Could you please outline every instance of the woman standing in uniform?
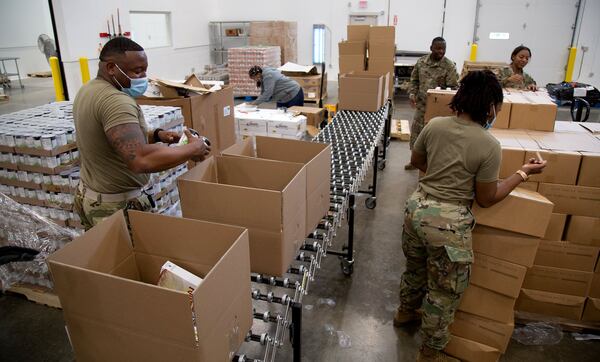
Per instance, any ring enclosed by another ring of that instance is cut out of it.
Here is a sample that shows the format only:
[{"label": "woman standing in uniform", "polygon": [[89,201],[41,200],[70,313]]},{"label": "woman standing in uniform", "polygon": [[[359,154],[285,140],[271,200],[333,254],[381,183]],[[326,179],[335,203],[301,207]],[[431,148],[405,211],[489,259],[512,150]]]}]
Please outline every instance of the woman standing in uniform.
[{"label": "woman standing in uniform", "polygon": [[402,246],[406,260],[406,270],[402,276],[399,307],[394,318],[394,325],[398,327],[411,321],[422,319],[421,332],[423,343],[416,361],[457,361],[442,352],[449,340],[449,328],[462,295],[469,282],[470,266],[473,261],[471,233],[475,221],[469,207],[474,199],[481,207],[489,207],[504,199],[511,191],[532,174],[541,172],[547,163],[531,159],[511,176],[500,182],[498,178],[501,161],[501,148],[499,142],[488,132],[502,106],[503,95],[501,86],[495,75],[489,71],[474,71],[464,77],[456,94],[450,104],[456,116],[434,118],[426,126],[416,141],[411,156],[411,163],[426,174],[420,180],[417,189],[408,200],[405,208]]},{"label": "woman standing in uniform", "polygon": [[537,91],[537,86],[535,81],[529,74],[525,73],[523,69],[528,63],[531,57],[531,51],[528,47],[521,45],[514,49],[511,55],[511,62],[509,66],[501,70],[499,76],[500,81],[503,88],[508,88],[525,89],[533,91]]}]

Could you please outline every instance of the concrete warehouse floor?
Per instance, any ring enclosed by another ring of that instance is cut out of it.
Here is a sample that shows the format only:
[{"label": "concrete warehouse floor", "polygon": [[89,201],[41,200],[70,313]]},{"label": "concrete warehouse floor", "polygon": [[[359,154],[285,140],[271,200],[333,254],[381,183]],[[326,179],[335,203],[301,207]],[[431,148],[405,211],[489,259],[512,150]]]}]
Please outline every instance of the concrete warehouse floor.
[{"label": "concrete warehouse floor", "polygon": [[[409,161],[408,142],[392,141],[386,168],[379,175],[378,204],[375,210],[365,209],[363,195],[357,199],[355,239],[355,273],[350,277],[343,276],[338,258],[330,256],[325,259],[315,281],[310,286],[309,294],[304,299],[302,360],[307,361],[414,361],[419,343],[418,326],[396,330],[392,325],[392,316],[397,305],[400,276],[406,264],[401,249],[402,212],[405,200],[416,187],[418,174],[414,171],[405,171],[403,166]],[[29,302],[19,296],[0,294],[0,361],[72,361],[73,357],[65,331],[61,311]],[[592,361],[597,361],[600,354],[600,341],[575,341],[570,333],[565,333],[561,343],[551,346],[525,346],[513,341],[501,360],[506,362]],[[397,97],[394,119],[412,119],[412,112],[405,98]],[[244,344],[241,351],[254,358],[260,358],[262,349],[253,344]],[[277,361],[291,361],[291,349],[287,343],[278,354]],[[28,95],[26,99],[29,107],[47,102],[47,97]],[[340,229],[333,245],[338,250],[345,240],[346,230]],[[329,86],[331,102],[335,100],[337,84],[333,83]],[[263,322],[255,322],[254,333],[262,333]],[[264,311],[264,304],[256,303],[257,311]],[[341,347],[339,336],[344,337],[345,344]],[[276,296],[284,292],[280,289],[275,289]],[[8,112],[0,105],[0,113]],[[368,176],[363,186],[370,181]]]}]

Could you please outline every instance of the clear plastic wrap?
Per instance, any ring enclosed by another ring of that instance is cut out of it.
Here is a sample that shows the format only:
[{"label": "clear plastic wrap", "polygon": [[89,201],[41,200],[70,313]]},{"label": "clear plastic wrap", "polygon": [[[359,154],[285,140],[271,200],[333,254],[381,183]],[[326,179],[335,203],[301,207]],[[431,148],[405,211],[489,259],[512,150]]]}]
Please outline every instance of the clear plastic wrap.
[{"label": "clear plastic wrap", "polygon": [[557,324],[550,322],[534,322],[515,328],[513,333],[512,338],[522,344],[527,345],[534,345],[538,346],[559,344],[563,337],[563,333],[561,327]]},{"label": "clear plastic wrap", "polygon": [[52,283],[47,264],[46,259],[50,254],[59,249],[78,235],[75,230],[62,227],[35,212],[30,208],[14,201],[0,192],[0,246],[19,246],[35,250],[39,252],[33,261],[11,262],[0,266],[0,290],[4,291],[16,283],[24,283],[44,286],[52,289]]}]

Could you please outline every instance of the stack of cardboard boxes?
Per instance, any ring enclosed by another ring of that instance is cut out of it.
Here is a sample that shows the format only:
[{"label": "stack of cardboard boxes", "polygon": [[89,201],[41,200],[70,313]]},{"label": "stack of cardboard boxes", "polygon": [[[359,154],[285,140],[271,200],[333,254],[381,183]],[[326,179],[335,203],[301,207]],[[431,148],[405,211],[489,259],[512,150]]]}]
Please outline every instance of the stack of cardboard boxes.
[{"label": "stack of cardboard boxes", "polygon": [[297,22],[275,21],[263,21],[259,22],[250,22],[250,32],[249,45],[256,46],[264,46],[268,45],[273,46],[279,46],[281,50],[280,60],[282,65],[288,62],[297,62]]},{"label": "stack of cardboard boxes", "polygon": [[395,43],[395,28],[386,26],[348,25],[348,41],[339,42],[339,62],[340,66],[339,85],[339,109],[374,112],[378,110],[393,94],[394,78]]},{"label": "stack of cardboard boxes", "polygon": [[473,212],[478,224],[473,231],[473,241],[474,261],[471,271],[470,283],[463,296],[453,323],[450,328],[452,335],[451,340],[446,348],[447,352],[465,361],[497,361],[500,355],[505,352],[514,328],[514,307],[528,268],[532,267],[540,239],[544,234],[551,217],[553,204],[538,193],[518,188],[500,203],[488,209],[484,209],[474,206]]},{"label": "stack of cardboard boxes", "polygon": [[318,102],[327,96],[327,73],[319,74],[316,67],[312,66],[308,71],[288,71],[282,70],[282,74],[298,82],[302,89],[304,94],[304,98],[305,102]]},{"label": "stack of cardboard boxes", "polygon": [[[557,111],[557,107],[547,93],[542,91],[535,92],[512,90],[506,90],[504,94],[504,101],[501,110],[497,114],[497,119],[493,126],[494,128],[515,129],[524,129],[553,132]],[[455,90],[445,90],[433,89],[428,91],[425,118],[425,123],[435,117],[452,115],[453,113],[449,106],[449,104],[456,92]]]}]

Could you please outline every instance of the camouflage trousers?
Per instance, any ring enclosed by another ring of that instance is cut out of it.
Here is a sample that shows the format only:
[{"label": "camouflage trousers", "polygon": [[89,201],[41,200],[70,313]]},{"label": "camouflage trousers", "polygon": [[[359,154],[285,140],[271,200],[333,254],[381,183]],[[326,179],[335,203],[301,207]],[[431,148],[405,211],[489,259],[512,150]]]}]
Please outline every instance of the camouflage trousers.
[{"label": "camouflage trousers", "polygon": [[413,122],[411,126],[411,132],[409,146],[412,151],[414,144],[424,127],[425,104],[417,103],[417,107],[413,118]]},{"label": "camouflage trousers", "polygon": [[445,347],[449,339],[449,325],[454,321],[454,315],[464,291],[468,285],[473,258],[471,232],[474,222],[469,206],[444,202],[427,195],[419,189],[408,199],[405,211],[402,246],[406,260],[406,271],[402,274],[400,294],[400,311],[410,312],[422,308],[422,317],[421,334],[424,345],[439,350]]},{"label": "camouflage trousers", "polygon": [[74,208],[80,217],[82,225],[83,225],[86,231],[99,223],[106,218],[112,215],[119,210],[129,210],[150,211],[152,208],[152,203],[149,197],[145,194],[130,200],[118,202],[104,202],[101,200],[96,200],[85,197],[78,187],[75,197]]}]

